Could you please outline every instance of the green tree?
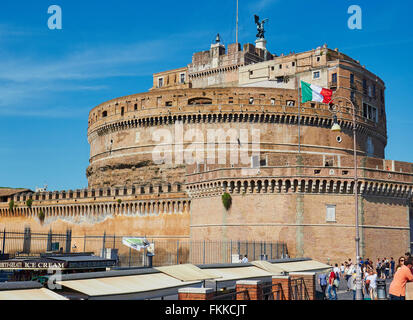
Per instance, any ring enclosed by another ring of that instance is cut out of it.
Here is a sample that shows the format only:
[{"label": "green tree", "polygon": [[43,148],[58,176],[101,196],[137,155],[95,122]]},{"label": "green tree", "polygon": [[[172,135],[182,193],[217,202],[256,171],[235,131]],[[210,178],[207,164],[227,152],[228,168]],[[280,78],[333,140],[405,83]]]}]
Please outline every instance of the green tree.
[{"label": "green tree", "polygon": [[27,199],[26,203],[27,207],[31,208],[33,201],[30,197],[29,199]]},{"label": "green tree", "polygon": [[12,213],[15,206],[14,200],[10,200],[9,203],[9,209]]},{"label": "green tree", "polygon": [[227,210],[231,207],[232,201],[231,195],[229,193],[225,192],[222,196],[222,202],[226,210]]},{"label": "green tree", "polygon": [[41,223],[43,223],[45,218],[45,215],[42,209],[41,209],[38,214],[38,217]]}]

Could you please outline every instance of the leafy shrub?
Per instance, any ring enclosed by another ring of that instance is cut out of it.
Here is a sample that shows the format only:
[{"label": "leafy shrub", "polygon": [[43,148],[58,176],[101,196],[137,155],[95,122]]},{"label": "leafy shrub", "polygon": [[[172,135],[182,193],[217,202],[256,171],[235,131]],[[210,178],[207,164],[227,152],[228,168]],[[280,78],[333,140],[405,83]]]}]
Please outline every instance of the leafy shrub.
[{"label": "leafy shrub", "polygon": [[232,201],[231,195],[229,193],[225,192],[222,196],[222,202],[226,210],[227,210],[231,207]]}]

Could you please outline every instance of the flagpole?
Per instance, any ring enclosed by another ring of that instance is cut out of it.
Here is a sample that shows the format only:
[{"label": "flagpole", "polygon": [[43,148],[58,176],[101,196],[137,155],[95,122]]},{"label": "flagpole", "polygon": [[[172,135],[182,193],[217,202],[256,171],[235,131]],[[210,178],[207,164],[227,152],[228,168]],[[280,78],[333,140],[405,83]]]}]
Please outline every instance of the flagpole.
[{"label": "flagpole", "polygon": [[297,74],[297,86],[298,90],[297,94],[298,108],[298,153],[302,152],[301,151],[300,140],[300,113],[301,109],[300,94],[300,84],[299,77]]},{"label": "flagpole", "polygon": [[234,43],[238,44],[238,0],[236,2],[236,42]]}]

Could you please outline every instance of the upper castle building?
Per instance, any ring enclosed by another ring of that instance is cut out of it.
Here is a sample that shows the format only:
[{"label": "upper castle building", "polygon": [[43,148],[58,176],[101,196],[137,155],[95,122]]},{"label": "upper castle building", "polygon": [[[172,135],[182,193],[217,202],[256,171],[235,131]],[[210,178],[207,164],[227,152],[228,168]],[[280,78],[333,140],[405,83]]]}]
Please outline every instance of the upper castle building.
[{"label": "upper castle building", "polygon": [[[367,257],[397,256],[410,249],[413,233],[412,210],[413,164],[385,159],[387,137],[384,81],[360,63],[336,49],[331,49],[324,45],[305,52],[279,55],[267,51],[265,39],[258,39],[255,44],[229,44],[226,49],[218,37],[208,50],[195,53],[187,66],[153,74],[153,86],[149,91],[112,99],[93,108],[89,114],[87,135],[90,146],[90,164],[86,171],[89,185],[87,190],[72,190],[55,193],[28,193],[14,195],[15,202],[20,204],[15,213],[10,213],[7,203],[0,203],[0,226],[15,221],[28,221],[39,229],[71,226],[74,233],[95,230],[120,233],[187,237],[194,240],[261,240],[286,242],[290,256],[305,256],[324,261],[328,259],[339,261],[355,255],[355,236],[354,187],[358,190],[361,255]],[[336,98],[334,106],[316,102],[298,103],[300,80],[333,90]],[[354,181],[353,142],[353,111],[356,121],[358,181]],[[225,191],[231,195],[233,205],[226,210],[220,198]],[[45,225],[39,224],[36,213],[40,210],[46,211]],[[342,132],[331,131],[334,115],[338,120]],[[25,210],[24,202],[29,196],[34,200],[31,210]],[[160,162],[153,157],[155,153],[170,161]],[[193,156],[199,148],[204,151],[200,157]],[[241,149],[248,151],[241,162]],[[211,133],[221,133],[209,140]],[[217,155],[221,152],[225,155],[224,160]],[[185,155],[194,160],[185,162]]]}]

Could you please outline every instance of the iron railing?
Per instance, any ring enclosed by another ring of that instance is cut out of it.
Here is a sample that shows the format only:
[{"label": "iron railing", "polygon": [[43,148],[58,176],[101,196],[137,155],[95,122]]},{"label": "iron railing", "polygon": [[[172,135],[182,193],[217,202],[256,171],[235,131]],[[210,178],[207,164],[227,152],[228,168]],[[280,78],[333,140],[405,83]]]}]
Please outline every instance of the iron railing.
[{"label": "iron railing", "polygon": [[310,297],[305,283],[304,278],[295,278],[297,279],[292,279],[289,286],[289,300],[310,300]]},{"label": "iron railing", "polygon": [[[148,265],[147,250],[136,251],[122,244],[123,235],[73,235],[69,229],[66,234],[46,233],[32,233],[27,227],[24,232],[0,231],[0,253],[5,253],[13,257],[21,254],[34,255],[50,251],[77,252],[91,252],[98,256],[110,257],[106,249],[115,249],[114,257],[117,257],[119,267],[139,267]],[[146,237],[154,245],[155,253],[152,259],[152,266],[171,265],[186,263],[199,264],[231,263],[239,261],[244,255],[248,256],[249,261],[279,259],[284,257],[287,252],[286,244],[281,242],[245,241],[211,241],[203,240],[197,241],[182,237],[169,238],[163,237]],[[139,234],[134,237],[144,237]]]}]

